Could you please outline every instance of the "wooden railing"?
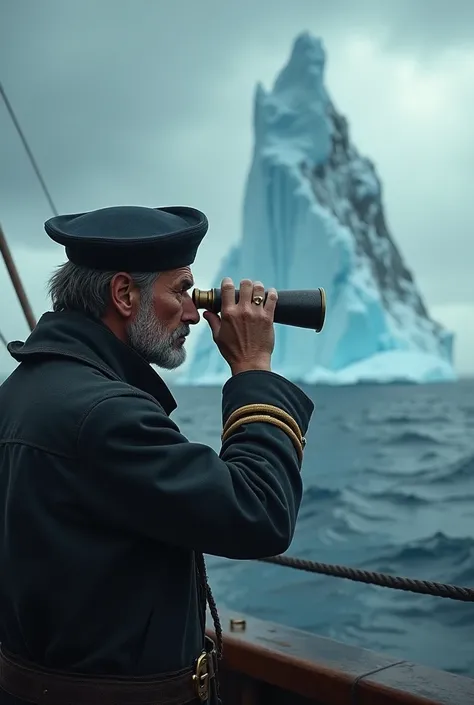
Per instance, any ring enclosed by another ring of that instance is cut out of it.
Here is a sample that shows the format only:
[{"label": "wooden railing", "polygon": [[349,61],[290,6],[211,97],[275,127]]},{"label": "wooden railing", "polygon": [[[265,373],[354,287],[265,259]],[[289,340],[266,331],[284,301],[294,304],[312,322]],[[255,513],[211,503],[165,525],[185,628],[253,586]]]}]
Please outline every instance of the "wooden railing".
[{"label": "wooden railing", "polygon": [[[224,635],[224,656],[219,668],[222,699],[226,705],[474,705],[474,679],[456,675],[360,648],[343,644],[330,639],[230,611],[220,609],[220,613]],[[214,637],[213,630],[208,629],[209,636]]]}]

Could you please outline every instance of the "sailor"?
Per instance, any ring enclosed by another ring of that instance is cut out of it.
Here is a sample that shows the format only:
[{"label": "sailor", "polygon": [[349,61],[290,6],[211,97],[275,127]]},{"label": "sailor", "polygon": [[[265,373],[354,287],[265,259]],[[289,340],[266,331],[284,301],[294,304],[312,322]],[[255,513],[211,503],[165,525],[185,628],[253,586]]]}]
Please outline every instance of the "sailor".
[{"label": "sailor", "polygon": [[[7,348],[19,365],[0,387],[0,705],[26,702],[47,705],[128,705],[220,702],[216,672],[221,649],[221,628],[207,581],[203,553],[242,560],[284,553],[292,539],[302,494],[301,467],[304,439],[314,404],[295,384],[270,370],[274,339],[273,316],[278,294],[271,288],[265,302],[263,283],[242,280],[237,304],[232,280],[223,279],[221,316],[205,312],[214,342],[229,366],[229,377],[222,390],[222,445],[219,453],[200,442],[187,440],[171,416],[177,405],[169,389],[151,365],[172,370],[185,361],[185,339],[200,317],[190,294],[194,283],[191,267],[209,224],[204,213],[189,207],[152,208],[122,206],[51,218],[44,224],[48,236],[65,248],[67,261],[54,272],[49,285],[53,311],[45,312],[25,342],[11,342]],[[214,618],[215,641],[205,636],[206,595]]]}]

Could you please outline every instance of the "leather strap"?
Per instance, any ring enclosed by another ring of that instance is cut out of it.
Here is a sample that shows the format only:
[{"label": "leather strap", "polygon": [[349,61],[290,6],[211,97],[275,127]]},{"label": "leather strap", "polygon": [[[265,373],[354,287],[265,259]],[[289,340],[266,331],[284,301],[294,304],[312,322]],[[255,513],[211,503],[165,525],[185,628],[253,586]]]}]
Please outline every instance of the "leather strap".
[{"label": "leather strap", "polygon": [[[0,687],[14,697],[40,705],[128,705],[185,705],[199,699],[194,669],[184,669],[176,672],[144,677],[129,678],[125,677],[90,676],[86,674],[74,674],[66,672],[39,669],[35,664],[18,661],[0,646]],[[208,675],[205,681],[211,690],[211,681],[215,676],[215,650],[206,636],[206,649],[200,657],[207,653]]]}]

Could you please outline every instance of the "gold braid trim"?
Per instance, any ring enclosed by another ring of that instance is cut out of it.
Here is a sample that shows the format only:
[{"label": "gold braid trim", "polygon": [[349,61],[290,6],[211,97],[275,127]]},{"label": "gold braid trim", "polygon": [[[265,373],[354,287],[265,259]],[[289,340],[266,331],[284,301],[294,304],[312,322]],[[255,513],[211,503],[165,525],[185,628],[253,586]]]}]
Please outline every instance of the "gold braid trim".
[{"label": "gold braid trim", "polygon": [[260,422],[269,423],[275,425],[287,434],[292,441],[297,453],[300,464],[302,463],[303,455],[303,444],[300,439],[289,425],[279,419],[269,415],[259,414],[261,415],[256,415],[242,416],[229,426],[227,423],[225,432],[222,435],[222,442],[224,442],[241,426],[245,424]]},{"label": "gold braid trim", "polygon": [[253,414],[261,414],[270,415],[280,419],[290,427],[299,440],[300,444],[304,447],[306,442],[296,421],[291,415],[282,409],[276,406],[268,404],[253,404],[248,404],[237,409],[229,416],[221,434],[224,435],[229,427],[239,418]]}]

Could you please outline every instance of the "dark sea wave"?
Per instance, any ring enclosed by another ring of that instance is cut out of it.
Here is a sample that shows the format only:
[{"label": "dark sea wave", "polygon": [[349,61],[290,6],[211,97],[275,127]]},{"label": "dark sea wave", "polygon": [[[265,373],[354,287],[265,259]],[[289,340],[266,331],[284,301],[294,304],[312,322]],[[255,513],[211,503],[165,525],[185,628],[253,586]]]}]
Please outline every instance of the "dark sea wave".
[{"label": "dark sea wave", "polygon": [[426,431],[415,430],[409,431],[408,430],[400,433],[395,433],[387,440],[387,444],[398,446],[402,444],[406,446],[433,444],[443,444],[443,439],[433,433]]},{"label": "dark sea wave", "polygon": [[429,504],[431,500],[429,498],[418,495],[413,492],[402,490],[384,490],[386,491],[361,493],[367,498],[372,500],[375,502],[383,502],[381,501],[389,502],[395,505],[399,505],[403,507],[415,507]]},{"label": "dark sea wave", "polygon": [[[401,576],[474,587],[474,382],[442,385],[332,388],[325,387],[304,389],[317,404],[309,432],[303,471],[305,490],[294,541],[287,554],[322,562],[348,565]],[[372,586],[252,561],[229,561],[208,556],[209,573],[217,602],[265,619],[283,623],[391,655],[474,677],[474,650],[471,643],[474,624],[474,604]],[[220,389],[179,389],[177,394],[183,416],[177,419],[188,436],[219,447]],[[200,407],[199,415],[189,415],[189,408]]]}]

